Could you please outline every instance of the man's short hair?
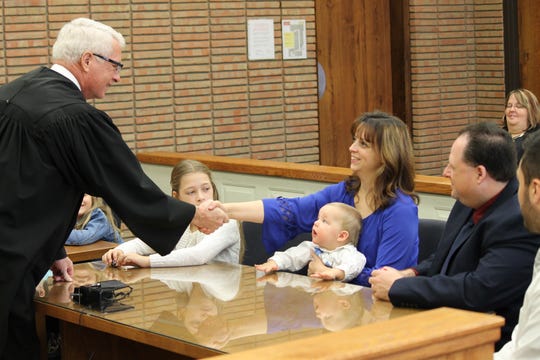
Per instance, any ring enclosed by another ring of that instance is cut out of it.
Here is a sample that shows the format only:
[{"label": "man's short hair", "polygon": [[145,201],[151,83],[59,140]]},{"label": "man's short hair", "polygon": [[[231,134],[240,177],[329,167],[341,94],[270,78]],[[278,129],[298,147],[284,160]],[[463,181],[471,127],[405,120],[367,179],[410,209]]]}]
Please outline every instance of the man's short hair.
[{"label": "man's short hair", "polygon": [[465,135],[469,140],[464,151],[463,160],[468,164],[472,166],[483,165],[491,177],[497,181],[506,182],[513,178],[516,174],[517,166],[517,156],[515,146],[509,133],[493,123],[482,122],[470,125],[460,131],[459,135]]},{"label": "man's short hair", "polygon": [[529,185],[534,178],[540,178],[540,133],[536,132],[529,135],[524,142],[524,153],[521,159],[520,165],[525,185]]}]

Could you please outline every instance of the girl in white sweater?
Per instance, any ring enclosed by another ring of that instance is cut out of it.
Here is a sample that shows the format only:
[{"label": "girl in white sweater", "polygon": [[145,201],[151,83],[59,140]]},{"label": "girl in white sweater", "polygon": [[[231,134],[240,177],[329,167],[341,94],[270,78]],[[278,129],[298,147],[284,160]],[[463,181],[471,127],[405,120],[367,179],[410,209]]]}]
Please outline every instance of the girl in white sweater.
[{"label": "girl in white sweater", "polygon": [[[166,256],[159,255],[154,250],[141,240],[137,238],[127,241],[104,254],[102,259],[106,264],[114,266],[165,267],[198,265],[205,264],[212,260],[234,263],[239,263],[241,254],[241,240],[238,223],[231,219],[214,232],[208,235],[202,233],[193,224],[188,228],[179,240],[174,250]],[[172,196],[180,200],[191,203],[196,206],[208,199],[218,200],[218,194],[209,169],[206,165],[194,160],[183,160],[174,167],[171,176]]]}]

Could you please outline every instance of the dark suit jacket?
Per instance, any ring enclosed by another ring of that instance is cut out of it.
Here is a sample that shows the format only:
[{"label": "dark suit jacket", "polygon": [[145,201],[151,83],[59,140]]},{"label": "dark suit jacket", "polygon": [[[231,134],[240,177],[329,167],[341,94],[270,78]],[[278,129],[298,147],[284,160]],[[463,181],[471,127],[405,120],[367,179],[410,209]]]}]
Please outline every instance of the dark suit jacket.
[{"label": "dark suit jacket", "polygon": [[[501,339],[497,344],[497,349],[510,339],[511,332],[518,321],[519,310],[522,304],[524,294],[531,280],[535,255],[540,243],[540,236],[529,233],[524,227],[517,197],[518,182],[514,178],[507,185],[474,228],[470,237],[457,246],[450,252],[451,246],[459,231],[474,211],[457,201],[450,214],[441,240],[435,253],[417,266],[419,276],[399,279],[394,283],[389,292],[389,298],[394,306],[425,308],[433,308],[445,306],[484,312],[494,312],[507,320],[502,330]],[[449,262],[446,271],[442,272],[443,263],[448,256]]]}]

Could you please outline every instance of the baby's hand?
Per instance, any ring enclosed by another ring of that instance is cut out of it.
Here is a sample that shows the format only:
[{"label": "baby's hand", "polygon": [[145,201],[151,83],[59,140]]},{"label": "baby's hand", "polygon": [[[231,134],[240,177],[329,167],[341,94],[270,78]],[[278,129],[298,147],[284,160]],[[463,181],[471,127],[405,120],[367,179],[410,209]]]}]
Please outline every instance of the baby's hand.
[{"label": "baby's hand", "polygon": [[308,265],[308,275],[310,276],[314,274],[319,274],[332,268],[330,268],[326,266],[318,255],[312,250],[310,250],[311,256],[311,260]]},{"label": "baby's hand", "polygon": [[278,266],[275,261],[271,260],[270,260],[263,264],[261,264],[255,265],[255,268],[260,271],[262,271],[266,273],[274,272],[278,270]]},{"label": "baby's hand", "polygon": [[309,275],[309,276],[313,278],[317,278],[323,280],[334,280],[333,276],[329,274],[326,272],[320,272],[318,273],[313,273]]}]

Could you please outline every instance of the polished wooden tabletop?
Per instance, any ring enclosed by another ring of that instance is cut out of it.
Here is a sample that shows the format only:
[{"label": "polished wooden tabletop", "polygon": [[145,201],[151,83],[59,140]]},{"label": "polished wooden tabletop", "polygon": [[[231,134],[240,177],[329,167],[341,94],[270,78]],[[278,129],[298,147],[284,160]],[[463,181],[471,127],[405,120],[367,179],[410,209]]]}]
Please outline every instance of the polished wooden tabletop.
[{"label": "polished wooden tabletop", "polygon": [[[107,267],[100,261],[75,264],[74,283],[53,283],[51,278],[44,281],[35,298],[37,311],[68,321],[82,323],[81,314],[97,324],[95,329],[122,328],[123,336],[129,338],[128,332],[133,331],[161,336],[210,350],[202,355],[236,352],[360,326],[418,312],[418,310],[395,308],[388,302],[373,301],[369,288],[336,282],[322,281],[299,275],[281,272],[269,275],[258,272],[253,267],[220,263],[188,267],[149,269],[122,269]],[[99,282],[115,278],[132,287],[131,294],[119,302],[132,308],[115,312],[93,310],[74,302],[71,296],[75,287]]]}]

